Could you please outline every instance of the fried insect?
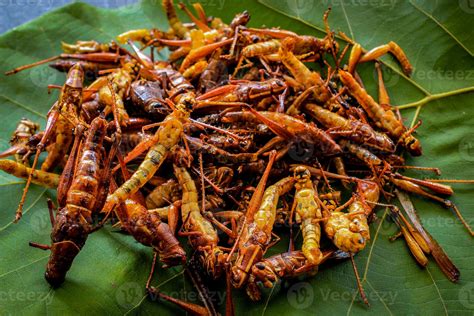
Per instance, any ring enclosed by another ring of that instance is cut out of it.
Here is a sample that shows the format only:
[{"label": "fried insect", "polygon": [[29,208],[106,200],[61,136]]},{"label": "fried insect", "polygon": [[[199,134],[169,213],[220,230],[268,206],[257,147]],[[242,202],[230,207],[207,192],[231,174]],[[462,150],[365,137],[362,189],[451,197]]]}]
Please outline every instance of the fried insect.
[{"label": "fried insect", "polygon": [[[447,208],[452,209],[463,225],[470,234],[472,236],[474,236],[474,232],[455,204],[448,199],[436,195],[434,194],[446,195],[450,195],[454,193],[454,192],[450,186],[426,180],[421,180],[413,178],[406,177],[399,174],[392,174],[387,176],[393,184],[397,187],[403,190],[408,192],[417,194],[423,197],[439,202]],[[426,189],[430,190],[431,192],[427,191]],[[432,192],[436,194],[430,193]]]},{"label": "fried insect", "polygon": [[116,70],[108,76],[102,87],[99,88],[98,97],[99,102],[106,106],[105,112],[110,113],[114,104],[117,108],[121,125],[126,126],[129,116],[125,108],[124,101],[125,94],[129,89],[136,71],[136,63],[131,60],[122,67]]},{"label": "fried insect", "polygon": [[217,232],[209,221],[202,216],[198,201],[198,193],[195,184],[190,175],[185,168],[174,165],[174,171],[183,192],[181,211],[181,216],[183,224],[183,235],[187,235],[190,243],[192,247],[201,253],[200,257],[203,265],[210,276],[217,278],[223,273],[225,262],[227,257],[223,250],[218,245],[218,237]]},{"label": "fried insect", "polygon": [[[261,299],[261,292],[257,284],[261,282],[264,287],[269,288],[273,287],[275,283],[282,279],[289,279],[301,276],[314,276],[318,271],[319,267],[318,265],[310,264],[302,251],[293,251],[289,252],[278,254],[265,259],[255,264],[252,268],[252,270],[246,290],[247,293],[252,300],[257,301]],[[345,252],[331,250],[322,252],[320,263],[322,263],[330,259],[345,259],[350,256]]]},{"label": "fried insect", "polygon": [[180,187],[176,180],[170,179],[167,181],[157,186],[147,195],[146,200],[146,204],[147,208],[151,209],[158,208],[162,207],[168,203],[178,201],[180,198]]},{"label": "fried insect", "polygon": [[374,122],[376,126],[384,130],[414,156],[420,156],[422,153],[420,142],[412,134],[414,129],[407,130],[405,126],[397,119],[393,111],[389,109],[385,109],[374,100],[357,82],[351,74],[343,70],[339,70],[339,76],[344,85],[348,88],[350,92],[364,109],[369,116]]},{"label": "fried insect", "polygon": [[248,162],[255,162],[258,158],[258,153],[240,153],[236,154],[230,153],[213,145],[207,143],[193,137],[187,136],[186,138],[189,143],[191,148],[196,150],[205,152],[211,155],[214,159],[220,163],[239,163],[237,164]]},{"label": "fried insect", "polygon": [[280,48],[284,45],[283,42],[285,38],[291,38],[294,43],[292,48],[292,52],[297,55],[303,55],[310,54],[312,60],[319,60],[326,52],[330,51],[338,46],[337,42],[330,36],[320,39],[313,36],[303,35],[299,35],[293,32],[279,29],[264,29],[248,28],[243,31],[248,33],[273,38],[268,40],[248,45],[242,50],[242,55],[247,58],[269,55],[277,53]]},{"label": "fried insect", "polygon": [[227,65],[225,61],[219,58],[219,54],[214,53],[207,65],[207,66],[202,72],[199,79],[198,90],[203,93],[205,93],[221,85],[220,83],[226,79],[226,75],[228,75]]},{"label": "fried insect", "polygon": [[189,31],[182,23],[179,19],[176,13],[176,11],[172,0],[163,0],[162,5],[166,13],[170,26],[174,33],[177,37],[182,39],[188,37]]},{"label": "fried insect", "polygon": [[286,87],[285,83],[279,79],[270,79],[262,82],[245,82],[234,85],[232,84],[216,88],[202,95],[197,98],[198,102],[196,109],[205,109],[211,107],[221,107],[223,108],[235,106],[234,104],[250,103],[254,103],[268,97],[277,96],[283,92]]},{"label": "fried insect", "polygon": [[396,42],[390,41],[389,43],[376,47],[371,50],[367,52],[363,51],[361,46],[357,43],[353,43],[354,45],[351,52],[348,64],[348,69],[350,73],[354,72],[357,64],[360,63],[377,60],[380,57],[388,53],[390,53],[395,57],[402,67],[403,71],[405,75],[410,76],[413,70],[413,68],[408,59],[405,53],[402,49]]},{"label": "fried insect", "polygon": [[193,104],[192,98],[182,98],[181,102],[176,105],[176,109],[166,117],[153,137],[145,143],[140,144],[136,149],[140,153],[148,149],[147,155],[135,173],[123,184],[116,190],[108,196],[104,210],[106,212],[110,211],[115,205],[123,202],[130,196],[135,193],[151,179],[160,166],[171,149],[178,143],[182,136],[183,130],[183,124],[186,123],[189,116],[189,112]]},{"label": "fried insect", "polygon": [[[231,280],[235,288],[241,288],[247,280],[253,264],[261,260],[271,241],[272,235],[273,225],[275,221],[278,201],[280,196],[286,193],[292,189],[295,181],[293,177],[287,177],[268,187],[263,194],[260,205],[255,212],[251,212],[247,211],[246,217],[249,219],[247,224],[243,227],[242,235],[239,242],[239,250],[237,258],[231,270],[232,276]],[[272,166],[275,155],[273,155],[267,167]],[[268,177],[269,170],[265,170],[266,173]]]},{"label": "fried insect", "polygon": [[[47,149],[49,154],[42,165],[41,170],[47,171],[56,164],[59,159],[63,159],[66,155],[72,142],[72,133],[73,125],[70,120],[76,123],[79,109],[82,103],[82,98],[84,75],[80,65],[75,65],[68,73],[65,84],[63,86],[58,100],[53,106],[48,113],[46,125],[44,132],[40,141],[36,146],[36,151],[31,170],[35,169],[41,152],[49,142]],[[31,181],[32,172],[27,180],[19,205],[16,212],[16,222],[22,217],[22,210]]]},{"label": "fried insect", "polygon": [[146,113],[150,115],[156,116],[160,116],[168,114],[169,110],[164,101],[165,97],[165,92],[161,82],[159,81],[153,81],[141,79],[142,80],[137,80],[132,83],[130,89],[130,98],[133,104],[138,107],[142,109]]},{"label": "fried insect", "polygon": [[31,182],[45,187],[52,188],[56,188],[59,183],[59,175],[52,173],[47,172],[40,170],[33,170],[25,165],[15,161],[3,159],[0,159],[0,169],[7,173],[19,178],[27,179],[31,175]]},{"label": "fried insect", "polygon": [[29,120],[23,117],[18,124],[16,128],[11,137],[10,142],[11,147],[0,154],[0,158],[7,157],[13,155],[15,156],[15,160],[19,163],[23,163],[28,165],[28,158],[34,150],[34,145],[30,144],[30,139],[34,137],[40,126],[36,123]]},{"label": "fried insect", "polygon": [[313,117],[326,127],[330,129],[329,134],[332,135],[345,137],[357,143],[367,145],[377,149],[391,153],[395,151],[395,146],[390,138],[385,135],[374,130],[369,124],[353,119],[347,119],[341,116],[315,104],[308,103],[304,106],[307,113]]},{"label": "fried insect", "polygon": [[[50,248],[51,254],[46,268],[45,279],[53,286],[59,286],[64,282],[66,275],[76,257],[84,245],[89,235],[94,229],[94,221],[104,202],[105,194],[101,194],[101,190],[109,190],[103,185],[107,185],[106,175],[108,166],[103,165],[103,143],[106,133],[107,123],[103,118],[99,117],[92,122],[81,150],[77,155],[77,164],[74,179],[67,179],[68,173],[64,172],[61,177],[61,183],[58,192],[59,209],[54,220],[51,236],[52,244]],[[75,165],[76,154],[70,154],[68,165]],[[74,147],[79,151],[78,145],[79,131],[76,136]]]},{"label": "fried insect", "polygon": [[320,247],[321,230],[320,223],[322,220],[322,214],[316,198],[317,193],[313,186],[311,179],[311,175],[308,169],[303,166],[297,166],[294,171],[294,177],[296,181],[295,187],[296,191],[294,199],[296,223],[300,224],[303,237],[302,251],[310,265],[318,265],[321,261],[323,257]]},{"label": "fried insect", "polygon": [[151,246],[158,253],[160,260],[164,265],[164,267],[171,267],[180,264],[184,264],[186,260],[186,255],[180,244],[167,224],[162,222],[158,214],[154,212],[149,212],[146,208],[136,201],[132,199],[127,199],[124,204],[118,207],[115,212],[120,220],[121,226],[133,236],[139,242],[146,246]]},{"label": "fried insect", "polygon": [[296,141],[300,139],[312,144],[317,144],[319,148],[318,152],[323,155],[332,155],[340,153],[342,151],[339,145],[328,135],[322,130],[313,125],[288,115],[281,113],[262,111],[255,111],[251,109],[250,112],[233,112],[225,114],[222,120],[224,122],[234,122],[241,121],[259,123],[257,122],[262,122],[266,125],[276,134],[287,139]]},{"label": "fried insect", "polygon": [[[326,260],[350,257],[363,301],[368,304],[353,256],[365,249],[370,239],[369,223],[374,219],[376,205],[388,207],[417,262],[424,267],[431,255],[449,279],[459,280],[459,271],[420,223],[411,204],[399,189],[439,202],[454,211],[472,235],[472,230],[452,201],[445,198],[455,192],[440,180],[423,180],[399,174],[399,170],[440,171],[436,168],[408,166],[402,154],[406,150],[414,156],[421,155],[421,143],[413,136],[420,123],[407,129],[398,110],[393,110],[377,59],[386,52],[395,55],[407,75],[412,67],[401,48],[392,41],[367,52],[358,44],[341,34],[349,44],[341,52],[328,23],[329,10],[324,14],[325,38],[297,34],[285,29],[245,27],[251,16],[246,12],[238,13],[229,24],[216,17],[207,16],[201,4],[193,4],[194,11],[181,2],[178,6],[192,23],[184,23],[179,19],[172,0],[162,0],[170,26],[169,30],[145,29],[129,30],[117,36],[118,44],[83,41],[62,44],[63,54],[12,70],[8,75],[45,63],[68,74],[63,86],[49,85],[62,91],[48,114],[45,130],[38,132],[38,124],[23,119],[15,131],[9,148],[0,157],[15,156],[15,160],[0,160],[0,169],[28,180],[15,219],[20,218],[30,182],[57,189],[59,210],[54,215],[52,202],[48,204],[53,227],[51,246],[31,243],[35,248],[52,249],[45,277],[52,286],[60,285],[90,234],[112,219],[135,240],[154,251],[153,267],[145,287],[151,299],[160,298],[173,302],[190,313],[216,315],[202,280],[195,272],[201,270],[214,279],[226,277],[226,315],[233,315],[232,288],[245,288],[253,301],[261,298],[260,286],[271,288],[280,280],[314,275]],[[165,267],[183,264],[203,299],[204,306],[184,302],[167,295],[150,285],[158,256]],[[379,89],[377,102],[366,92],[362,79],[355,70],[359,62],[376,61]],[[264,258],[285,233],[290,237],[289,251]],[[406,216],[392,205],[379,203],[380,192],[390,204],[394,192],[404,207]],[[301,250],[294,251],[294,219],[303,234]],[[175,235],[186,236],[193,253],[189,261]],[[45,149],[48,153],[40,171],[36,167],[39,155]],[[347,66],[340,66],[351,44],[352,48]],[[36,153],[32,168],[28,168],[29,155]],[[61,176],[45,171],[54,169],[61,171]],[[341,205],[345,193],[353,194]],[[84,78],[94,80],[87,87]]]},{"label": "fried insect", "polygon": [[357,182],[357,186],[350,204],[346,213],[337,210],[329,211],[323,211],[323,215],[329,219],[323,222],[324,229],[328,237],[333,241],[334,245],[343,251],[352,253],[356,253],[365,248],[366,244],[370,237],[368,222],[368,217],[372,212],[375,205],[378,201],[380,191],[378,186],[375,182],[367,181]]}]

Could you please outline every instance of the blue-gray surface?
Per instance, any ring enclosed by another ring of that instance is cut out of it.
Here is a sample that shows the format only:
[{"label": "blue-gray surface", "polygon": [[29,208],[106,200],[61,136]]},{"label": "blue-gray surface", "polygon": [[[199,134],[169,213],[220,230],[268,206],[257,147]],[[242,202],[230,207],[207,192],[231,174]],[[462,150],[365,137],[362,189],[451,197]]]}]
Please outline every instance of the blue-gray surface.
[{"label": "blue-gray surface", "polygon": [[[20,25],[56,8],[75,1],[67,0],[0,0],[0,34],[5,32],[12,28]],[[131,4],[138,1],[136,0],[82,0],[82,2],[86,2],[92,5],[108,8],[114,8]]]}]

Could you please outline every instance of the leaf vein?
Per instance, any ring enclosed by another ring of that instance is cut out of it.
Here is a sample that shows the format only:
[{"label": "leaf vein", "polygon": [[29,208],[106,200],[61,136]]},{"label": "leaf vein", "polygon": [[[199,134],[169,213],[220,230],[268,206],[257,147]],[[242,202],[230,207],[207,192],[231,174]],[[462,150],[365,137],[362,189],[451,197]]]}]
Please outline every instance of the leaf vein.
[{"label": "leaf vein", "polygon": [[422,8],[417,5],[411,0],[408,2],[415,8],[426,16],[434,22],[444,31],[458,44],[469,54],[474,57],[474,53],[469,50],[456,36],[431,14],[427,12]]},{"label": "leaf vein", "polygon": [[36,263],[40,261],[49,257],[49,255],[48,255],[41,257],[25,265],[19,267],[13,270],[12,270],[0,275],[0,279],[12,273],[17,272]]},{"label": "leaf vein", "polygon": [[341,7],[346,21],[351,35],[351,37],[355,42],[355,36],[351,25],[347,14],[345,9],[344,2],[345,1],[341,1]]},{"label": "leaf vein", "polygon": [[445,315],[446,315],[450,314],[448,313],[446,305],[444,300],[439,289],[439,288],[434,279],[429,268],[427,267],[426,266],[426,270],[431,279],[436,290],[443,307],[444,311],[445,311]]},{"label": "leaf vein", "polygon": [[392,311],[390,310],[388,306],[383,299],[372,285],[369,281],[368,278],[365,283],[372,289],[379,299],[380,301],[389,313],[391,315],[393,315]]},{"label": "leaf vein", "polygon": [[36,115],[45,119],[46,119],[46,116],[43,114],[30,108],[29,107],[18,102],[6,96],[7,95],[0,94],[0,97],[3,98],[9,102],[30,112]]}]

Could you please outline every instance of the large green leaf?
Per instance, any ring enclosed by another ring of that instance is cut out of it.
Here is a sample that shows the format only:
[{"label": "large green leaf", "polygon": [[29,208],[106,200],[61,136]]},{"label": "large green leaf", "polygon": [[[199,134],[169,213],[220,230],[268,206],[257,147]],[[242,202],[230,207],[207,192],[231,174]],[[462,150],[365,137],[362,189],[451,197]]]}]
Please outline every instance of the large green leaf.
[{"label": "large green leaf", "polygon": [[[229,21],[235,13],[247,9],[252,13],[252,26],[279,26],[299,33],[323,35],[322,13],[332,4],[331,27],[343,31],[367,49],[394,40],[405,49],[415,68],[412,78],[401,76],[396,63],[389,57],[384,57],[384,71],[393,105],[408,104],[402,112],[412,123],[419,118],[424,122],[417,132],[424,145],[424,156],[409,160],[410,164],[441,167],[446,178],[474,178],[474,135],[471,128],[474,124],[473,93],[464,93],[474,86],[473,32],[474,10],[468,0],[372,1],[337,0],[303,1],[296,0],[278,1],[265,0],[260,3],[250,0],[232,1],[209,0],[202,1],[208,13]],[[258,304],[250,302],[243,293],[234,292],[238,314],[344,314],[421,314],[472,314],[474,307],[474,277],[472,240],[450,212],[434,203],[414,197],[414,201],[425,226],[440,243],[462,272],[459,284],[449,282],[433,261],[423,270],[417,266],[402,241],[390,243],[387,238],[396,231],[395,225],[383,220],[386,216],[383,209],[378,210],[379,219],[372,226],[372,242],[355,258],[372,307],[366,308],[358,297],[351,265],[347,262],[324,268],[315,278],[278,287]],[[145,298],[143,288],[151,261],[151,251],[110,227],[90,236],[85,248],[77,258],[65,284],[57,290],[51,290],[42,277],[48,253],[28,247],[28,241],[48,243],[50,229],[46,201],[46,197],[54,197],[54,192],[33,186],[26,204],[27,211],[19,225],[11,223],[24,182],[2,173],[0,179],[2,206],[0,220],[0,314],[89,314],[110,313],[149,314],[153,313],[174,314],[179,311],[166,303],[151,301]],[[78,3],[67,6],[4,34],[0,39],[0,72],[59,53],[59,40],[74,42],[80,39],[112,40],[115,35],[128,29],[146,27],[168,27],[158,1],[146,0],[140,4],[116,10],[102,10]],[[44,66],[10,77],[2,77],[0,87],[2,126],[0,130],[0,150],[7,147],[10,134],[18,120],[24,116],[44,124],[45,114],[56,96],[46,94],[46,84],[61,84],[65,77]],[[196,301],[195,292],[178,267],[168,270],[159,269],[154,281],[164,292]],[[456,185],[455,201],[468,219],[473,220],[472,186]],[[358,68],[369,91],[376,93],[373,65],[366,64]],[[223,285],[209,285],[223,308]],[[286,245],[282,243],[271,249],[272,253],[285,251]]]}]

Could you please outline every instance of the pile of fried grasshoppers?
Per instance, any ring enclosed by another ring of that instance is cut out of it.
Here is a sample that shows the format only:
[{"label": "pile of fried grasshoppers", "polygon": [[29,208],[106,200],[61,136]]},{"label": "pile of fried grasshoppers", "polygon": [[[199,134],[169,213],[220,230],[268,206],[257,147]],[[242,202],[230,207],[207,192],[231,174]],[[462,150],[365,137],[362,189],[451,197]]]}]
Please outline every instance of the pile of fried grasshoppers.
[{"label": "pile of fried grasshoppers", "polygon": [[[181,23],[172,0],[162,0],[170,26],[169,30],[139,29],[120,34],[115,42],[78,41],[73,44],[61,43],[64,54],[14,69],[8,75],[45,63],[67,74],[64,86],[49,86],[60,90],[59,97],[48,112],[45,129],[40,132],[38,124],[27,119],[21,120],[11,139],[11,148],[1,153],[1,157],[15,156],[15,160],[0,160],[0,169],[27,180],[16,215],[18,222],[31,183],[57,189],[57,204],[48,200],[52,228],[50,246],[31,242],[31,246],[51,251],[44,278],[54,287],[60,286],[90,234],[113,222],[142,244],[152,248],[155,256],[146,288],[149,294],[173,302],[192,314],[205,315],[217,313],[203,283],[195,285],[202,294],[204,306],[172,298],[152,285],[153,269],[158,258],[164,268],[183,264],[195,278],[227,278],[226,312],[233,315],[232,288],[244,288],[252,301],[261,299],[262,287],[271,288],[280,280],[314,275],[323,262],[347,258],[352,261],[361,298],[368,304],[353,258],[370,240],[369,223],[375,220],[374,208],[379,204],[387,207],[411,253],[420,266],[426,266],[430,253],[450,280],[457,281],[460,272],[412,214],[405,215],[389,201],[403,190],[431,199],[453,210],[472,236],[472,231],[457,208],[447,197],[453,194],[451,187],[434,180],[422,180],[401,175],[398,170],[413,168],[437,173],[439,169],[406,166],[402,155],[405,151],[414,156],[422,155],[421,144],[413,134],[419,123],[412,128],[405,127],[398,111],[391,106],[378,58],[389,52],[399,62],[404,73],[409,76],[413,69],[403,50],[394,41],[367,51],[351,40],[342,50],[328,24],[329,9],[324,15],[327,36],[319,38],[276,28],[248,28],[249,12],[238,13],[229,24],[207,16],[201,5],[194,4],[195,14],[183,4],[178,5],[193,22]],[[375,62],[379,83],[378,100],[369,95],[356,71],[358,63]],[[268,257],[264,254],[286,233],[289,237],[288,252]],[[187,256],[177,236],[185,236],[193,252]],[[155,52],[167,48],[170,52],[168,60],[155,60]],[[319,71],[308,68],[306,62],[315,62]],[[39,168],[39,155],[45,151],[47,155]],[[94,79],[84,83],[85,74]]]}]

